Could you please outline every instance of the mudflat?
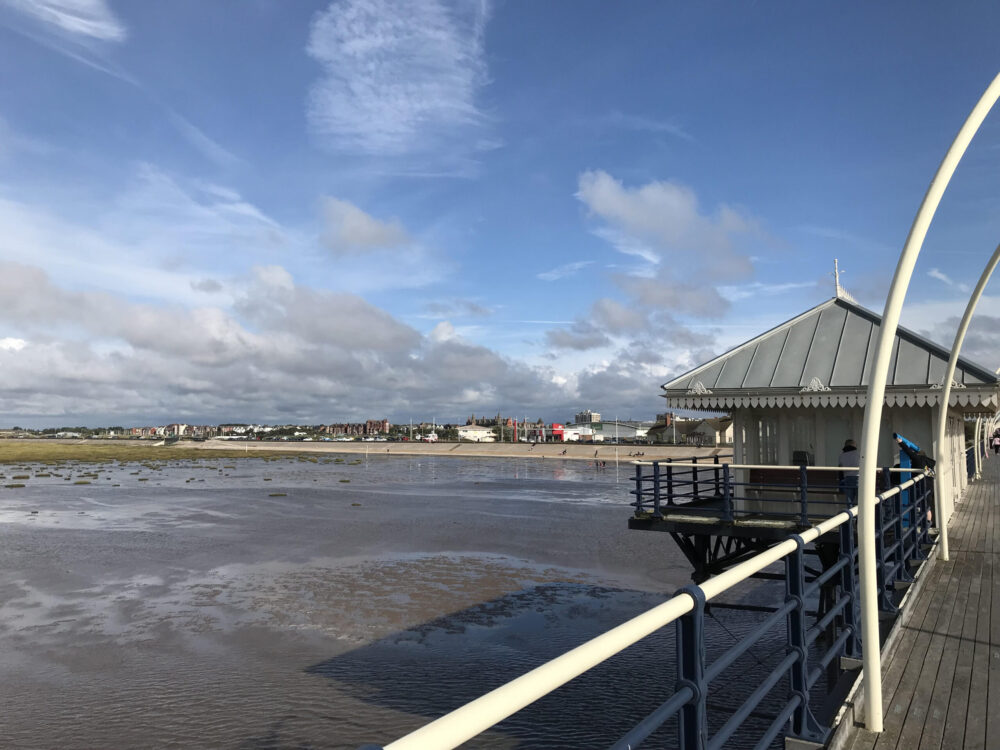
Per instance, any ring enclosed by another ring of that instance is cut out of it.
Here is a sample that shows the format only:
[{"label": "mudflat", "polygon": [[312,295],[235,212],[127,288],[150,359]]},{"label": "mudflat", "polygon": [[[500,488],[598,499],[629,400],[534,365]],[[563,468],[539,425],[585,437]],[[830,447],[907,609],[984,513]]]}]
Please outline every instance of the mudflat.
[{"label": "mudflat", "polygon": [[[5,707],[0,746],[31,748],[156,747],[353,748],[367,742],[389,741],[662,601],[687,579],[687,566],[665,535],[627,531],[629,474],[578,461],[480,458],[456,461],[436,456],[225,455],[205,451],[197,459],[78,460],[14,461],[0,465],[0,696]],[[550,746],[556,736],[584,746],[603,741],[639,718],[641,705],[625,691],[637,668],[667,669],[635,653],[486,734],[473,747]],[[612,719],[598,727],[586,715],[611,708]]]}]

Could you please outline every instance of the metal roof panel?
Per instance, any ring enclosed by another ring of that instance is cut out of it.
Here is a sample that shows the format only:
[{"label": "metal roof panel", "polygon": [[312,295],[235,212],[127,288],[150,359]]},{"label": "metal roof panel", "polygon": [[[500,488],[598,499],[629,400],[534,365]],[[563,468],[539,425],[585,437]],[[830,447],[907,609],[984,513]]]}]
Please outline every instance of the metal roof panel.
[{"label": "metal roof panel", "polygon": [[759,342],[756,348],[756,355],[748,370],[746,378],[743,384],[743,388],[765,388],[770,385],[777,365],[780,354],[787,338],[787,329]]},{"label": "metal roof panel", "polygon": [[818,323],[799,383],[800,387],[808,385],[815,376],[825,385],[829,385],[841,343],[841,337],[848,314],[847,310],[838,306],[834,306],[823,310],[820,314]]},{"label": "metal roof panel", "polygon": [[771,383],[771,387],[785,388],[798,386],[804,367],[806,357],[812,344],[813,339],[820,317],[820,312],[816,312],[793,327],[789,328],[786,342],[780,357]]},{"label": "metal roof panel", "polygon": [[897,338],[897,351],[893,385],[928,385],[927,380],[930,352],[905,339]]},{"label": "metal roof panel", "polygon": [[872,329],[872,323],[865,318],[855,315],[848,315],[846,319],[838,350],[831,380],[827,385],[835,387],[840,386],[857,386],[862,380],[867,360],[868,347]]}]

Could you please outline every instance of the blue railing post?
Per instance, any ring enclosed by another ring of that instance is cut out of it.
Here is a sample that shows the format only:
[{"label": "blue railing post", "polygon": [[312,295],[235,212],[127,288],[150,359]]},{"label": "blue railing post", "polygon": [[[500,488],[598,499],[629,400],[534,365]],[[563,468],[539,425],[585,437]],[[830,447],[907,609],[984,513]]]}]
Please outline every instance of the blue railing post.
[{"label": "blue railing post", "polygon": [[799,697],[799,702],[792,715],[792,724],[790,736],[823,745],[829,732],[816,719],[809,706],[808,665],[808,644],[806,632],[805,571],[802,538],[794,533],[790,538],[796,541],[797,549],[785,558],[786,576],[786,601],[795,605],[787,617],[788,652],[797,654],[797,658],[789,668],[790,698]]},{"label": "blue railing post", "polygon": [[653,496],[654,500],[653,509],[653,516],[658,519],[662,518],[661,507],[660,465],[658,461],[653,461]]},{"label": "blue railing post", "polygon": [[720,463],[719,456],[715,454],[713,462],[715,466],[714,470],[713,468],[714,476],[715,491],[714,493],[715,497],[721,497],[720,472],[719,465]]},{"label": "blue railing post", "polygon": [[[935,482],[926,479],[921,482],[923,490],[920,494],[922,503],[915,511],[916,516],[914,522],[918,532],[915,538],[915,549],[917,559],[927,559],[927,554],[924,550],[924,545],[930,545],[928,535],[931,524],[928,518],[928,509],[934,507]],[[938,519],[934,519],[934,526],[938,524]],[[918,495],[915,490],[914,495]]]},{"label": "blue railing post", "polygon": [[809,527],[808,506],[808,481],[806,465],[802,464],[799,469],[800,519],[800,524],[805,527]]},{"label": "blue railing post", "polygon": [[687,593],[694,601],[694,609],[676,622],[676,648],[677,680],[675,692],[687,686],[692,692],[693,696],[680,711],[678,717],[678,750],[706,750],[708,741],[707,718],[707,685],[704,678],[706,654],[704,634],[704,612],[706,600],[700,587],[691,585],[681,589],[676,593]]},{"label": "blue railing post", "polygon": [[642,466],[637,464],[635,467],[635,478],[634,476],[635,487],[634,491],[635,495],[635,511],[636,515],[640,514],[643,509],[643,489],[642,485],[643,481]]},{"label": "blue railing post", "polygon": [[691,463],[695,465],[692,469],[691,500],[697,500],[699,495],[698,476],[698,470],[697,466],[698,462],[698,457],[693,457]]},{"label": "blue railing post", "polygon": [[845,644],[845,655],[854,658],[860,658],[861,646],[859,635],[859,603],[857,593],[857,580],[855,576],[855,559],[854,520],[849,520],[839,527],[840,539],[840,559],[846,559],[846,563],[841,571],[841,588],[850,597],[850,601],[843,611],[844,627],[851,632]]},{"label": "blue railing post", "polygon": [[[929,544],[930,542],[927,536],[931,526],[930,521],[927,520],[927,513],[929,509],[934,507],[934,482],[924,481],[924,505],[917,511],[920,515],[916,522],[919,524],[920,534],[920,545]],[[920,554],[922,558],[927,556],[924,552],[924,548],[920,546]],[[938,526],[939,521],[935,517],[933,525]]]},{"label": "blue railing post", "polygon": [[[904,512],[902,502],[901,493],[898,493],[891,498],[894,515],[893,527],[897,542],[894,558],[898,565],[895,577],[897,581],[910,582],[914,580],[909,568],[909,556],[910,548],[905,544],[904,519]],[[909,507],[916,507],[915,504]]]},{"label": "blue railing post", "polygon": [[[875,525],[875,533],[876,555],[878,563],[879,595],[879,609],[888,612],[895,613],[897,609],[889,597],[887,574],[888,567],[885,556],[884,519],[885,501],[881,501],[876,505],[874,517]],[[884,477],[888,478],[890,474],[889,469],[884,467],[882,471]],[[884,488],[889,490],[889,485]]]},{"label": "blue railing post", "polygon": [[668,458],[667,461],[667,501],[670,506],[675,505],[674,495],[673,476],[672,459]]},{"label": "blue railing post", "polygon": [[722,466],[722,478],[723,484],[722,488],[723,512],[723,519],[730,522],[734,521],[734,515],[730,469],[730,465],[726,464]]}]

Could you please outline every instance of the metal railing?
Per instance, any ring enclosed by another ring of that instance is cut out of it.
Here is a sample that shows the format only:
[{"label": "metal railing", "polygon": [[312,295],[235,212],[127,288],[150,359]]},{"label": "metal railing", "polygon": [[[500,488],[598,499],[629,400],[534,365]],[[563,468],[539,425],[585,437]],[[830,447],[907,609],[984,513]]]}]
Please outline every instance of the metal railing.
[{"label": "metal railing", "polygon": [[[685,586],[669,600],[397,740],[383,747],[368,744],[364,750],[443,750],[456,747],[670,623],[676,626],[676,676],[673,693],[612,746],[615,750],[632,749],[672,719],[676,718],[678,747],[682,750],[718,750],[753,714],[759,719],[758,706],[785,679],[787,693],[753,747],[766,749],[790,723],[786,736],[823,743],[830,731],[813,716],[808,692],[838,656],[857,658],[860,654],[857,533],[857,505],[789,536],[768,549],[698,585]],[[933,483],[922,473],[882,492],[876,499],[876,546],[880,609],[895,612],[892,595],[897,583],[911,581],[910,561],[924,559],[928,536],[928,509],[933,507]],[[704,624],[707,603],[782,560],[785,568],[785,601],[735,645],[712,662],[707,664]],[[709,734],[709,698],[715,682],[767,633],[784,623],[786,632],[785,657],[762,678],[743,702],[722,718],[713,704],[713,734]],[[838,540],[838,558],[808,580],[804,548],[825,536]],[[832,594],[812,625],[807,627],[807,604],[825,590]],[[883,469],[883,480],[888,485],[895,469]],[[903,492],[912,496],[904,504]],[[637,504],[646,496],[637,494]]]},{"label": "metal railing", "polygon": [[[837,475],[857,475],[858,469],[852,467],[745,465],[700,462],[696,460],[674,461],[668,459],[661,461],[635,462],[633,497],[637,517],[646,514],[654,518],[663,518],[665,513],[681,510],[688,514],[707,515],[731,522],[743,518],[765,515],[769,518],[794,520],[804,527],[811,526],[810,521],[827,517],[851,504]],[[892,484],[883,473],[881,491]]]}]

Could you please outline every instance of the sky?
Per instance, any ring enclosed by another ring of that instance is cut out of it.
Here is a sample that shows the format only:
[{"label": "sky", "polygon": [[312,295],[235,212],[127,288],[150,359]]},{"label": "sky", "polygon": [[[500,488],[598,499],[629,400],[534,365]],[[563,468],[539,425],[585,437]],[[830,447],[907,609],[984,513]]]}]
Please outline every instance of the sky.
[{"label": "sky", "polygon": [[[839,259],[843,285],[863,304],[879,313],[906,234],[937,166],[971,108],[1000,68],[1000,6],[994,3],[805,3],[369,0],[170,0],[0,0],[0,426],[248,422],[319,423],[367,420],[462,422],[473,413],[566,421],[583,408],[621,419],[651,419],[664,409],[659,387],[667,380],[833,296],[833,258]],[[949,347],[970,291],[1000,237],[1000,110],[988,118],[955,175],[930,230],[908,293],[901,323]],[[1000,293],[994,284],[983,300],[963,351],[986,367],[1000,367]]]}]

